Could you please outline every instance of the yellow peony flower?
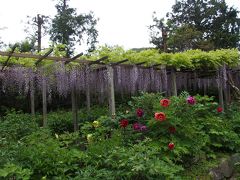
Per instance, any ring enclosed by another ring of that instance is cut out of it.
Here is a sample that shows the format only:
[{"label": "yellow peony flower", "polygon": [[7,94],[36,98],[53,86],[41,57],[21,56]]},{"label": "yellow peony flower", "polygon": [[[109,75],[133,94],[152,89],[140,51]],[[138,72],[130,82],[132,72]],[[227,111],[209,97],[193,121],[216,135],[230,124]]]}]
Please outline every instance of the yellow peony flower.
[{"label": "yellow peony flower", "polygon": [[96,128],[100,126],[100,125],[99,121],[93,121],[92,125]]},{"label": "yellow peony flower", "polygon": [[92,134],[88,134],[87,137],[88,144],[89,143],[91,143],[93,139],[93,138]]}]

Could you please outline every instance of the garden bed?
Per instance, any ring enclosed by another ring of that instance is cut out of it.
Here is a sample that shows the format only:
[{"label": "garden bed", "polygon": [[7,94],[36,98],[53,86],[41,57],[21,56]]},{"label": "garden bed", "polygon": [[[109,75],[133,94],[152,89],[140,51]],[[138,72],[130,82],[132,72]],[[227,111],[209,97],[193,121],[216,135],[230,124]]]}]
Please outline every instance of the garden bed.
[{"label": "garden bed", "polygon": [[73,132],[71,113],[62,111],[51,112],[48,116],[48,124],[46,128],[38,127],[42,117],[38,115],[34,116],[20,112],[10,111],[1,119],[0,128],[0,145],[1,149],[0,162],[0,177],[7,179],[118,179],[172,179],[211,178],[209,172],[220,164],[223,157],[239,152],[240,142],[239,134],[240,130],[240,115],[238,107],[233,105],[223,112],[222,108],[215,102],[213,97],[195,95],[191,96],[187,92],[183,92],[179,97],[164,98],[161,94],[145,93],[131,99],[127,104],[120,104],[115,119],[109,117],[106,108],[100,107],[93,109],[88,115],[80,110],[79,131]]}]

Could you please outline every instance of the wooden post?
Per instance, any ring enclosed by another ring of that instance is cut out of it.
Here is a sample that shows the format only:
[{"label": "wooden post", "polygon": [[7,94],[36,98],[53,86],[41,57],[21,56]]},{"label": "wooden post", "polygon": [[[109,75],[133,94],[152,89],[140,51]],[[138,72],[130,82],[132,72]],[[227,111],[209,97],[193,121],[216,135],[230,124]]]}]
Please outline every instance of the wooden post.
[{"label": "wooden post", "polygon": [[31,108],[31,112],[32,116],[35,116],[35,98],[34,93],[35,95],[34,83],[34,79],[30,80],[30,98]]},{"label": "wooden post", "polygon": [[161,83],[162,81],[161,87],[162,85],[162,91],[166,97],[167,95],[168,97],[168,81],[166,67],[165,65],[161,65],[160,70],[161,68],[161,76],[162,80]]},{"label": "wooden post", "polygon": [[111,65],[107,65],[108,76],[108,80],[109,94],[109,103],[110,113],[112,117],[112,119],[115,119],[116,110],[115,109],[115,101],[114,86],[114,82],[113,67]]},{"label": "wooden post", "polygon": [[227,84],[227,90],[228,102],[227,101],[228,105],[230,105],[232,101],[231,96],[231,89],[229,84]]},{"label": "wooden post", "polygon": [[42,100],[43,116],[43,127],[47,127],[47,86],[46,77],[43,77],[42,86]]},{"label": "wooden post", "polygon": [[218,74],[217,78],[218,76],[218,82],[219,80],[218,84],[218,88],[219,100],[219,104],[221,108],[223,108],[224,111],[224,103],[223,94],[222,79],[223,78],[222,75],[220,68],[217,72]]},{"label": "wooden post", "polygon": [[222,68],[223,76],[222,74],[223,83],[224,81],[223,86],[224,88],[223,89],[225,104],[225,109],[227,108],[230,102],[230,94],[229,89],[230,91],[228,84],[226,83],[227,79],[227,68],[225,63]]},{"label": "wooden post", "polygon": [[207,79],[203,79],[203,90],[204,96],[207,95]]},{"label": "wooden post", "polygon": [[90,66],[88,65],[86,65],[85,70],[85,74],[86,80],[85,78],[86,82],[85,80],[86,88],[86,100],[88,114],[90,111],[90,85],[89,87],[90,83],[89,85],[90,81]]},{"label": "wooden post", "polygon": [[74,132],[78,130],[78,117],[77,112],[78,114],[77,105],[77,98],[76,100],[77,96],[76,91],[76,87],[77,86],[73,85],[71,93],[72,110],[73,124],[74,128]]},{"label": "wooden post", "polygon": [[177,96],[177,92],[176,79],[176,72],[174,68],[172,68],[171,71],[171,88],[172,94],[173,96]]},{"label": "wooden post", "polygon": [[197,84],[198,86],[197,81],[197,74],[195,70],[193,73],[194,78],[193,76],[194,79],[193,90],[195,94],[197,90]]},{"label": "wooden post", "polygon": [[154,71],[153,67],[150,67],[149,72],[150,70],[149,74],[150,72],[150,89],[149,87],[151,93],[152,92],[154,91],[155,78],[154,80],[155,77],[154,76]]}]

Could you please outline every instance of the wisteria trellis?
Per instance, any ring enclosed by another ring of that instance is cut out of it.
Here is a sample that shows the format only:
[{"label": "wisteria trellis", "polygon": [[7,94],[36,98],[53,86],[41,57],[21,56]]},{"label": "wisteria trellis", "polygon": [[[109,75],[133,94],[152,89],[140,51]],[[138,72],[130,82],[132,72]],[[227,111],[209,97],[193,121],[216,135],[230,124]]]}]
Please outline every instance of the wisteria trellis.
[{"label": "wisteria trellis", "polygon": [[[63,62],[57,62],[47,68],[42,67],[35,69],[18,66],[13,66],[10,68],[6,68],[4,71],[0,72],[1,90],[3,93],[12,92],[17,92],[23,95],[28,95],[30,91],[32,91],[30,84],[34,84],[34,91],[41,92],[43,80],[46,80],[48,101],[50,101],[54,93],[67,98],[71,93],[72,87],[75,87],[77,92],[82,94],[86,93],[86,86],[89,86],[90,96],[96,95],[99,96],[99,100],[102,104],[108,96],[108,86],[109,76],[106,68],[90,68],[86,69],[86,66],[81,65],[77,66],[65,66]],[[134,65],[119,65],[113,66],[114,88],[115,93],[123,96],[126,94],[134,95],[140,91],[149,92],[162,92],[167,95],[171,95],[171,80],[170,71],[167,71],[166,68],[156,68],[150,67],[150,68]],[[197,75],[193,72],[186,72],[182,71],[176,72],[176,83],[178,91],[184,90],[188,91],[195,90],[202,90],[207,91],[212,88],[219,88],[221,83],[225,89],[227,85],[227,72],[226,67],[220,69],[218,75],[203,77]],[[236,73],[235,75],[236,84],[240,85],[239,78],[236,78]],[[89,77],[87,82],[86,74],[86,70],[88,70]]]},{"label": "wisteria trellis", "polygon": [[[35,69],[16,66],[9,68],[0,73],[1,87],[1,91],[4,92],[10,91],[25,95],[29,94],[30,88],[30,82],[34,80],[35,88],[36,90],[41,91],[43,78],[46,78],[47,85],[48,99],[51,100],[51,94],[56,93],[66,98],[71,92],[71,87],[76,86],[77,91],[80,93],[85,93],[86,84],[89,83],[90,89],[90,94],[97,94],[102,97],[106,96],[108,76],[106,69],[90,69],[90,75],[89,82],[86,82],[85,70],[84,66],[66,68],[63,63],[55,63],[48,72],[44,71],[44,68]],[[169,91],[171,84],[169,83],[170,77],[165,68],[157,69],[134,66],[120,66],[114,66],[114,80],[115,92],[118,94],[129,94],[134,95],[140,91],[151,92],[164,92]],[[227,76],[226,70],[222,69],[221,72],[223,79],[216,76],[208,77],[193,77],[193,73],[187,72],[177,72],[177,76],[176,78],[178,91],[183,90],[192,90],[195,85],[197,90],[204,89],[217,88],[218,86],[219,79],[222,79],[224,87],[226,87]],[[235,83],[240,84],[240,80]]]}]

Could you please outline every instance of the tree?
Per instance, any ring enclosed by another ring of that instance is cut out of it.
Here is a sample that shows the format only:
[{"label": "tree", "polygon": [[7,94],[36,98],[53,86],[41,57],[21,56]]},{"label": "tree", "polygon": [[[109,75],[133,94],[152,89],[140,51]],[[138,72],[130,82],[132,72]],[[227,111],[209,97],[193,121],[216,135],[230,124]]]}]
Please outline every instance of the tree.
[{"label": "tree", "polygon": [[158,49],[163,51],[166,52],[167,50],[166,51],[167,34],[167,29],[165,23],[164,25],[164,20],[163,18],[159,20],[156,16],[156,14],[154,11],[153,18],[154,24],[149,26],[150,32],[150,43],[154,44]]},{"label": "tree", "polygon": [[42,43],[42,37],[48,34],[50,23],[49,24],[50,18],[49,16],[48,16],[37,14],[37,16],[33,17],[27,16],[28,20],[27,22],[27,26],[25,27],[25,31],[28,35],[27,39],[32,43],[29,44],[35,44],[37,41],[37,48],[36,48],[39,53],[41,51]]},{"label": "tree", "polygon": [[91,12],[88,14],[83,14],[77,15],[76,10],[75,8],[70,8],[67,3],[70,0],[58,0],[58,3],[56,4],[57,14],[53,19],[52,22],[52,26],[50,30],[51,40],[56,43],[58,43],[65,44],[67,48],[66,47],[67,56],[69,56],[73,53],[74,49],[74,47],[78,42],[80,45],[84,42],[84,38],[86,38],[87,43],[90,47],[89,46],[89,51],[95,49],[95,44],[97,41],[98,32],[95,28],[95,27],[97,23],[97,19],[95,19],[93,13]]},{"label": "tree", "polygon": [[197,30],[194,26],[189,26],[191,25],[186,24],[169,32],[169,37],[167,43],[168,49],[169,49],[174,52],[180,52],[191,49],[196,49],[209,50],[213,49],[213,44],[207,40],[203,40],[202,38],[203,34],[202,32]]},{"label": "tree", "polygon": [[209,50],[223,48],[237,48],[240,38],[239,34],[240,30],[240,20],[238,16],[239,11],[232,7],[228,7],[225,0],[181,0],[176,3],[172,8],[172,12],[167,14],[167,20],[166,25],[169,31],[168,30],[169,35],[167,44],[171,49],[173,51],[182,51],[188,49],[196,49]]},{"label": "tree", "polygon": [[19,52],[23,53],[24,52],[30,52],[35,51],[34,45],[34,41],[31,41],[26,40],[12,44],[10,44],[8,45],[10,49],[14,49],[12,48],[14,47],[18,48]]}]

